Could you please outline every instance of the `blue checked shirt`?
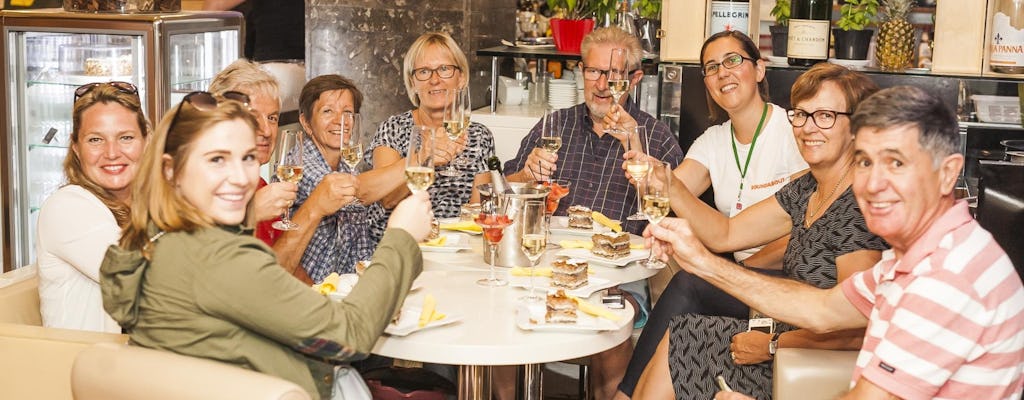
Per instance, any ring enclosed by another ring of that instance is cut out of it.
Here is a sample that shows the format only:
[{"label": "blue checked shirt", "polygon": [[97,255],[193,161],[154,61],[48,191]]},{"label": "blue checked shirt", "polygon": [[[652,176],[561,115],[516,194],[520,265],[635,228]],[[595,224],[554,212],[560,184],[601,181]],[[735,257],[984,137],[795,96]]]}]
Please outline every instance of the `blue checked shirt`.
[{"label": "blue checked shirt", "polygon": [[[561,200],[554,215],[565,215],[571,205],[583,205],[623,222],[623,229],[635,234],[641,234],[647,221],[627,221],[626,217],[636,212],[638,208],[636,188],[630,184],[622,167],[625,150],[619,140],[608,134],[599,137],[594,130],[589,110],[584,103],[553,112],[555,130],[561,133],[562,145],[558,152],[557,169],[551,179],[565,179],[571,182],[570,193]],[[677,137],[673,135],[667,125],[641,110],[633,102],[627,101],[624,108],[639,125],[645,127],[645,137],[640,139],[645,146],[650,139],[650,155],[671,165],[673,169],[683,160],[684,154],[679,146]],[[541,133],[541,126],[539,122],[522,141],[517,156],[504,165],[504,174],[512,174],[523,169],[529,153],[538,146]]]}]

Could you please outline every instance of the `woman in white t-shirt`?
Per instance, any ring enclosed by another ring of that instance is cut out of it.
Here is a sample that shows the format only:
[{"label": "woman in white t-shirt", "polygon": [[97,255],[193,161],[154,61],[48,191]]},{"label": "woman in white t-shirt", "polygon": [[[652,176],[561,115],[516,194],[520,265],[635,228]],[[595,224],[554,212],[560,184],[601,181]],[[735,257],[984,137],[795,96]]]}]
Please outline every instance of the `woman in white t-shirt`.
[{"label": "woman in white t-shirt", "polygon": [[99,268],[109,245],[115,244],[128,220],[132,194],[130,184],[135,177],[148,133],[148,123],[143,114],[136,87],[126,82],[89,83],[76,89],[70,145],[64,163],[64,172],[68,183],[47,198],[40,211],[38,219],[36,255],[40,281],[39,288],[41,314],[44,326],[106,332],[120,332],[120,327],[103,309],[99,283]]}]

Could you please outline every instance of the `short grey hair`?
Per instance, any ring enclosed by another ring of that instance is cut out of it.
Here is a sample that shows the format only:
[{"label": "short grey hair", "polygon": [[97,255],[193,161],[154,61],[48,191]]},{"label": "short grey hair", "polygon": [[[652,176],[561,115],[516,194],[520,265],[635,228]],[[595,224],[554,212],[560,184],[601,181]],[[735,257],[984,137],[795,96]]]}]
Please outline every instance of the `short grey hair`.
[{"label": "short grey hair", "polygon": [[612,45],[623,48],[627,50],[626,56],[628,68],[631,70],[639,68],[643,51],[639,39],[635,36],[617,27],[612,26],[597,29],[585,36],[581,44],[581,55],[583,59],[586,59],[592,48],[599,45]]},{"label": "short grey hair", "polygon": [[863,128],[883,129],[901,126],[913,126],[919,130],[918,143],[925,151],[929,152],[933,160],[933,167],[938,167],[941,161],[948,156],[958,152],[960,146],[959,129],[954,111],[939,98],[919,88],[911,86],[898,86],[882,90],[870,96],[861,103],[851,117],[851,130],[855,135]]},{"label": "short grey hair", "polygon": [[264,70],[260,64],[242,58],[233,62],[215,75],[210,84],[208,91],[215,94],[220,94],[226,91],[237,91],[252,96],[263,95],[277,100],[280,105],[279,85],[274,76]]}]

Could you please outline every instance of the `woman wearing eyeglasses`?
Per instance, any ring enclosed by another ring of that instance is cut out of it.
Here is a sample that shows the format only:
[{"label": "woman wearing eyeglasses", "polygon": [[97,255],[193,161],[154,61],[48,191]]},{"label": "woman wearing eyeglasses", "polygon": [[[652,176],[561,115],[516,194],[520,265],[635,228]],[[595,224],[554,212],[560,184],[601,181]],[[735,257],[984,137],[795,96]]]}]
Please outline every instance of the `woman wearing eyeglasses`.
[{"label": "woman wearing eyeglasses", "polygon": [[390,171],[399,178],[369,182],[360,188],[360,198],[364,200],[380,200],[383,207],[373,219],[374,232],[382,231],[390,208],[410,193],[402,178],[404,169],[403,163],[413,125],[436,129],[434,165],[440,167],[450,163],[459,173],[453,176],[437,173],[435,182],[429,189],[435,218],[458,217],[461,205],[469,201],[476,175],[487,171],[484,161],[494,155],[494,139],[488,128],[479,123],[471,122],[463,135],[454,142],[443,134],[442,125],[444,108],[450,101],[445,91],[454,91],[467,86],[471,75],[466,57],[456,42],[447,33],[431,32],[422,35],[413,43],[404,58],[403,77],[408,96],[415,109],[392,116],[381,124],[370,146],[373,150],[372,163],[374,169]]},{"label": "woman wearing eyeglasses", "polygon": [[[793,180],[774,195],[729,218],[707,206],[686,191],[680,191],[672,207],[678,216],[688,219],[695,233],[710,250],[721,252],[758,245],[789,235],[782,265],[784,276],[823,288],[831,287],[854,273],[871,267],[880,259],[882,250],[888,247],[884,241],[868,231],[862,214],[850,189],[854,146],[849,117],[858,103],[879,89],[866,75],[833,64],[821,63],[798,77],[791,91],[792,110],[787,111],[799,152],[809,166],[809,173]],[[720,374],[732,388],[760,399],[770,398],[772,386],[771,360],[777,348],[790,347],[851,350],[859,348],[863,338],[863,329],[819,335],[781,323],[776,324],[774,334],[748,330],[748,316],[719,316],[688,313],[673,318],[668,330],[644,332],[661,340],[642,377],[633,397],[642,398],[711,398],[718,389],[713,379]]]},{"label": "woman wearing eyeglasses", "polygon": [[132,344],[222,362],[287,379],[306,389],[315,400],[339,395],[332,392],[333,366],[323,360],[342,362],[367,355],[422,269],[422,258],[416,242],[427,235],[429,200],[421,194],[399,204],[372,262],[344,302],[333,302],[292,277],[279,265],[274,251],[252,235],[248,227],[259,170],[255,132],[258,126],[253,114],[241,103],[196,91],[164,117],[141,161],[138,178],[131,188],[137,199],[118,245],[110,247],[100,269],[104,304],[111,316],[130,332]]},{"label": "woman wearing eyeglasses", "polygon": [[104,311],[100,294],[99,269],[106,247],[116,242],[122,229],[129,221],[129,209],[132,199],[130,185],[135,177],[148,134],[148,122],[144,117],[136,87],[126,82],[89,83],[76,89],[70,143],[63,167],[67,183],[47,198],[38,215],[36,256],[39,275],[40,310],[44,326],[95,331],[120,332],[120,328]]}]

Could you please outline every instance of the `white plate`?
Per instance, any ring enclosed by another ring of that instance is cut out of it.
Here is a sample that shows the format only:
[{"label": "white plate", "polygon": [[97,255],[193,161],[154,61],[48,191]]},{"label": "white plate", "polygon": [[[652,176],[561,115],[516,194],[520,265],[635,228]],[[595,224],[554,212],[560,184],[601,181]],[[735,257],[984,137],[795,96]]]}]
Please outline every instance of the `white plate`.
[{"label": "white plate", "polygon": [[446,325],[460,321],[463,318],[459,315],[451,313],[445,313],[446,315],[442,320],[432,321],[422,328],[418,325],[420,314],[422,310],[422,306],[406,306],[401,309],[399,320],[388,324],[383,332],[393,336],[406,336],[414,332]]},{"label": "white plate", "polygon": [[[599,290],[611,287],[617,284],[609,279],[595,277],[591,274],[588,278],[588,284],[576,289],[568,290],[564,290],[567,294],[578,297],[587,298],[595,292]],[[553,290],[561,289],[550,286],[551,278],[539,276],[534,277],[535,291],[547,292],[549,288]],[[509,275],[510,286],[529,289],[530,280],[528,276],[515,276]]]},{"label": "white plate", "polygon": [[444,245],[440,246],[428,246],[421,243],[419,246],[422,252],[442,252],[453,253],[462,250],[468,250],[471,248],[467,237],[456,234],[442,234],[441,236],[446,238]]},{"label": "white plate", "polygon": [[779,56],[767,56],[768,59],[770,64],[780,66],[784,66],[788,65],[788,59],[787,57]]},{"label": "white plate", "polygon": [[[446,218],[438,219],[439,225],[452,224],[462,222],[460,218],[454,217],[456,218]],[[456,231],[466,233],[472,235],[481,235],[483,230],[477,231],[465,229],[451,229],[452,231]],[[441,228],[441,230],[451,230],[449,229]]]},{"label": "white plate", "polygon": [[[351,292],[358,280],[358,276],[355,274],[344,274],[339,282],[339,290],[327,294],[328,298],[333,301],[341,301]],[[409,291],[412,292],[421,289],[424,284],[417,279],[412,283]],[[355,280],[351,281],[351,285],[347,282],[345,276],[350,275],[356,276]]]},{"label": "white plate", "polygon": [[834,64],[845,66],[852,69],[860,69],[864,68],[868,66],[870,62],[869,60],[857,60],[843,59],[829,58],[828,61]]},{"label": "white plate", "polygon": [[576,331],[591,332],[615,330],[620,328],[623,324],[632,322],[625,318],[625,313],[620,310],[612,310],[621,317],[619,321],[615,321],[590,315],[581,311],[577,311],[577,320],[575,324],[565,323],[545,323],[546,306],[544,302],[534,302],[532,303],[520,303],[516,310],[516,324],[520,329],[542,331]]},{"label": "white plate", "polygon": [[591,229],[586,229],[568,228],[568,216],[552,216],[550,223],[550,229],[552,233],[560,233],[564,234],[589,237],[596,233],[600,233],[611,232],[611,229],[593,221]]},{"label": "white plate", "polygon": [[624,267],[631,262],[646,259],[649,255],[649,250],[645,250],[630,249],[630,255],[615,259],[610,259],[593,254],[589,249],[564,249],[555,254],[563,256],[582,259],[594,264],[615,266],[616,267]]}]

